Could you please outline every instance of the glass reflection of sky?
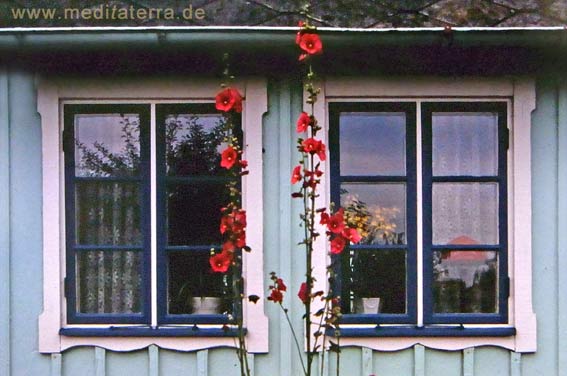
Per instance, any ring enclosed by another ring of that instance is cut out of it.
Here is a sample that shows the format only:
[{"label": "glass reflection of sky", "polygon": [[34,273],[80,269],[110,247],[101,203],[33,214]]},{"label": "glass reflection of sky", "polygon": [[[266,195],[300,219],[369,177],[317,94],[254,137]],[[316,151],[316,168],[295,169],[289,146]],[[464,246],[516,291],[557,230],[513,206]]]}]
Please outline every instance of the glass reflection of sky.
[{"label": "glass reflection of sky", "polygon": [[[166,125],[176,121],[179,121],[179,127],[176,131],[173,139],[165,140],[172,146],[174,150],[179,146],[180,140],[186,139],[190,133],[190,126],[193,124],[197,124],[201,126],[204,132],[209,133],[213,132],[221,123],[223,118],[221,114],[177,114],[173,115],[168,115],[165,120]],[[222,144],[217,147],[219,154],[226,146],[226,144]]]},{"label": "glass reflection of sky", "polygon": [[[87,147],[91,148],[95,142],[102,143],[112,154],[117,154],[124,150],[125,143],[123,137],[123,123],[126,119],[132,124],[138,124],[138,115],[134,114],[127,114],[123,115],[117,114],[83,114],[75,116],[75,136],[78,141],[85,144]],[[139,129],[136,128],[135,136],[139,143]]]},{"label": "glass reflection of sky", "polygon": [[[369,216],[366,226],[373,222],[383,223],[389,232],[393,234],[406,233],[406,188],[404,183],[387,183],[377,184],[349,183],[347,184],[341,184],[341,205],[348,213],[350,204],[355,200],[361,201],[366,205],[367,213]],[[363,239],[362,243],[371,244],[383,244],[384,242],[381,237],[384,231],[377,231],[377,237]]]},{"label": "glass reflection of sky", "polygon": [[341,175],[405,175],[405,166],[406,162],[405,155],[406,150],[405,143],[405,126],[406,121],[404,113],[343,112],[340,116],[340,165]]},{"label": "glass reflection of sky", "polygon": [[465,175],[478,176],[493,176],[497,174],[498,166],[498,114],[494,113],[433,113],[432,128],[433,160],[433,174],[437,176]]}]

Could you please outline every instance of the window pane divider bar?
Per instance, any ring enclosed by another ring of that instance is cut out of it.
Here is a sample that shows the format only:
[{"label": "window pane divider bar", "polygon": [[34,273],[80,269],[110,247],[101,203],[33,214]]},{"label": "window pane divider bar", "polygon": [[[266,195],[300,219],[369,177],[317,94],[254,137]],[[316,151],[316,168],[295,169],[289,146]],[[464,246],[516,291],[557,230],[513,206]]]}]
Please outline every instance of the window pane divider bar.
[{"label": "window pane divider bar", "polygon": [[222,247],[219,245],[197,245],[195,246],[166,246],[165,248],[166,252],[207,252],[211,250],[211,249],[218,250]]},{"label": "window pane divider bar", "polygon": [[398,250],[407,250],[408,247],[407,244],[393,245],[388,245],[372,244],[368,245],[364,244],[365,245],[357,244],[351,244],[350,246],[349,244],[349,249],[354,251],[359,250],[366,250],[371,251],[375,250],[377,251]]},{"label": "window pane divider bar", "polygon": [[150,249],[151,281],[151,326],[157,326],[158,322],[157,303],[158,300],[157,296],[158,292],[157,281],[157,212],[157,153],[157,141],[156,108],[156,104],[152,103],[150,107],[150,201],[151,205],[150,216],[150,232],[151,236]]},{"label": "window pane divider bar", "polygon": [[76,245],[72,248],[76,251],[143,251],[144,247],[141,245],[84,245]]},{"label": "window pane divider bar", "polygon": [[75,176],[74,181],[78,183],[87,182],[95,182],[122,183],[126,183],[130,182],[134,183],[138,183],[142,181],[142,178],[138,176],[131,177],[129,176],[112,176],[108,177],[92,176]]},{"label": "window pane divider bar", "polygon": [[387,183],[400,182],[407,182],[407,176],[386,176],[382,175],[376,176],[353,176],[347,175],[349,176],[340,176],[340,183],[354,183],[363,182],[361,183],[368,182],[383,182]]},{"label": "window pane divider bar", "polygon": [[500,251],[502,247],[499,245],[485,245],[479,244],[463,245],[453,244],[455,245],[448,244],[446,245],[432,245],[431,248],[433,250],[453,250],[468,251],[466,250],[473,251],[481,250],[490,251]]},{"label": "window pane divider bar", "polygon": [[434,176],[430,178],[433,183],[438,182],[453,182],[457,183],[461,182],[468,183],[468,182],[472,183],[485,182],[500,182],[501,178],[497,176]]},{"label": "window pane divider bar", "polygon": [[167,184],[183,183],[196,184],[205,184],[209,183],[210,184],[225,183],[234,180],[236,181],[239,180],[231,177],[217,176],[167,176],[163,178]]}]

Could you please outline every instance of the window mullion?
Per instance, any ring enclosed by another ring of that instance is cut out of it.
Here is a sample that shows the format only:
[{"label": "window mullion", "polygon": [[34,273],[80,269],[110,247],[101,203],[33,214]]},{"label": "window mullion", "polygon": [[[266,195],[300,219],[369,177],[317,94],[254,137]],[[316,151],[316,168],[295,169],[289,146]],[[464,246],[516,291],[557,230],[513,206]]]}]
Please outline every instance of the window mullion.
[{"label": "window mullion", "polygon": [[423,193],[423,174],[422,151],[422,128],[421,101],[417,101],[416,106],[416,125],[415,129],[416,135],[416,176],[417,212],[416,211],[417,218],[416,250],[417,264],[417,325],[422,327],[424,322],[423,315],[424,302],[423,289],[423,282],[424,278],[423,273]]},{"label": "window mullion", "polygon": [[150,258],[151,266],[151,324],[153,327],[157,326],[157,253],[157,188],[156,139],[156,114],[155,103],[151,103],[150,126],[150,173],[151,217],[151,260]]}]

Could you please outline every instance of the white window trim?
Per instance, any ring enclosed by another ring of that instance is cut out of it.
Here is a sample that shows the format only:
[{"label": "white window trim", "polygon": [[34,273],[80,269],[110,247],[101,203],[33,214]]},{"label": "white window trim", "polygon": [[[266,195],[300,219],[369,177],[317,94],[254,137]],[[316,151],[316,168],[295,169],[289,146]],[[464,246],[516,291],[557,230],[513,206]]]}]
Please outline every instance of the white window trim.
[{"label": "white window trim", "polygon": [[[320,82],[320,100],[315,104],[314,113],[319,122],[328,130],[328,103],[335,101],[347,102],[428,100],[447,101],[506,100],[510,102],[510,112],[508,116],[508,125],[510,132],[510,147],[508,153],[508,271],[510,279],[509,320],[508,326],[516,328],[516,335],[512,337],[379,337],[368,338],[341,337],[341,346],[362,346],[381,351],[392,351],[404,349],[416,344],[421,344],[430,348],[446,350],[459,350],[474,346],[494,345],[518,352],[535,352],[537,348],[536,318],[532,305],[531,158],[531,114],[535,107],[535,81],[528,77],[496,78],[439,78],[435,77],[371,78],[353,78],[333,77]],[[325,288],[322,281],[326,281],[324,260],[328,262],[328,246],[322,237],[317,241],[314,255],[315,277],[320,284],[316,289]],[[318,203],[319,207],[328,207],[330,200],[330,175],[326,173]],[[320,133],[323,143],[328,143],[328,131]],[[311,111],[310,105],[304,105],[304,111]],[[484,325],[484,327],[498,327],[498,325]]]},{"label": "white window trim", "polygon": [[[223,346],[235,346],[234,337],[74,337],[59,335],[59,329],[66,326],[64,288],[65,265],[64,178],[62,135],[63,123],[61,105],[62,101],[77,101],[86,103],[115,102],[129,101],[139,103],[166,101],[173,102],[212,102],[219,89],[217,80],[181,77],[164,79],[71,79],[60,78],[38,79],[38,111],[41,117],[42,134],[43,202],[43,310],[39,317],[39,353],[56,353],[75,346],[90,345],[116,351],[129,351],[143,348],[153,344],[163,348],[186,351]],[[248,160],[249,175],[243,177],[243,206],[247,211],[248,232],[247,241],[253,252],[243,256],[243,273],[247,286],[251,286],[249,293],[261,297],[257,305],[244,300],[244,324],[247,329],[247,346],[250,353],[263,353],[268,351],[268,319],[264,311],[263,248],[262,127],[262,116],[267,110],[267,84],[265,78],[244,78],[233,84],[246,96],[243,108],[244,153],[243,158]]]}]

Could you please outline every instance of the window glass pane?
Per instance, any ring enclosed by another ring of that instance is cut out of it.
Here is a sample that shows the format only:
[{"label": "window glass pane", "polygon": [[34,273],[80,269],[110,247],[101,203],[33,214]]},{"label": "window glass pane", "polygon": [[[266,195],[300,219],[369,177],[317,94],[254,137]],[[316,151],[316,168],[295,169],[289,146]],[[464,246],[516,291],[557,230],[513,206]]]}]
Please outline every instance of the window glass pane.
[{"label": "window glass pane", "polygon": [[139,251],[81,251],[76,254],[77,313],[141,313],[142,307],[142,297],[141,292],[142,280],[141,273],[143,261],[143,254]]},{"label": "window glass pane", "polygon": [[406,163],[406,146],[405,141],[406,117],[405,113],[343,112],[340,116],[340,175],[405,175]]},{"label": "window glass pane", "polygon": [[345,282],[350,284],[350,312],[360,314],[374,314],[378,313],[397,314],[406,314],[406,250],[383,250],[375,251],[358,249],[350,252],[350,278]]},{"label": "window glass pane", "polygon": [[498,244],[498,183],[433,183],[432,195],[433,244],[441,245],[450,244]]},{"label": "window glass pane", "polygon": [[227,145],[222,143],[223,139],[222,127],[224,126],[224,117],[219,114],[172,114],[165,117],[166,164],[167,174],[176,176],[199,175],[210,175],[227,174],[227,170],[220,166],[220,154]]},{"label": "window glass pane", "polygon": [[497,253],[493,251],[472,250],[460,251],[450,250],[446,251],[437,251],[433,253],[433,285],[434,313],[498,313],[498,266]]},{"label": "window glass pane", "polygon": [[432,116],[432,150],[433,176],[456,176],[461,175],[484,176],[497,175],[498,171],[498,113],[472,113],[468,112],[458,113],[448,113],[434,112]]},{"label": "window glass pane", "polygon": [[140,171],[140,150],[139,115],[135,114],[79,114],[74,117],[75,135],[75,176],[96,176],[100,177],[117,176],[131,176],[138,175]]},{"label": "window glass pane", "polygon": [[198,185],[179,184],[170,186],[167,190],[167,232],[169,245],[201,245],[220,244],[222,239],[219,229],[222,208],[229,202],[229,195],[224,184],[204,184]]},{"label": "window glass pane", "polygon": [[103,182],[85,181],[76,183],[75,200],[76,244],[91,245],[140,245],[142,241],[141,220],[140,197],[138,184],[134,183]]},{"label": "window glass pane", "polygon": [[177,252],[168,254],[168,314],[214,314],[229,313],[232,309],[232,282],[229,275],[220,273],[213,273],[209,265],[209,252]]},{"label": "window glass pane", "polygon": [[406,244],[406,188],[404,183],[365,184],[357,183],[349,183],[341,185],[341,205],[344,209],[349,224],[357,226],[363,238],[359,244]]}]

